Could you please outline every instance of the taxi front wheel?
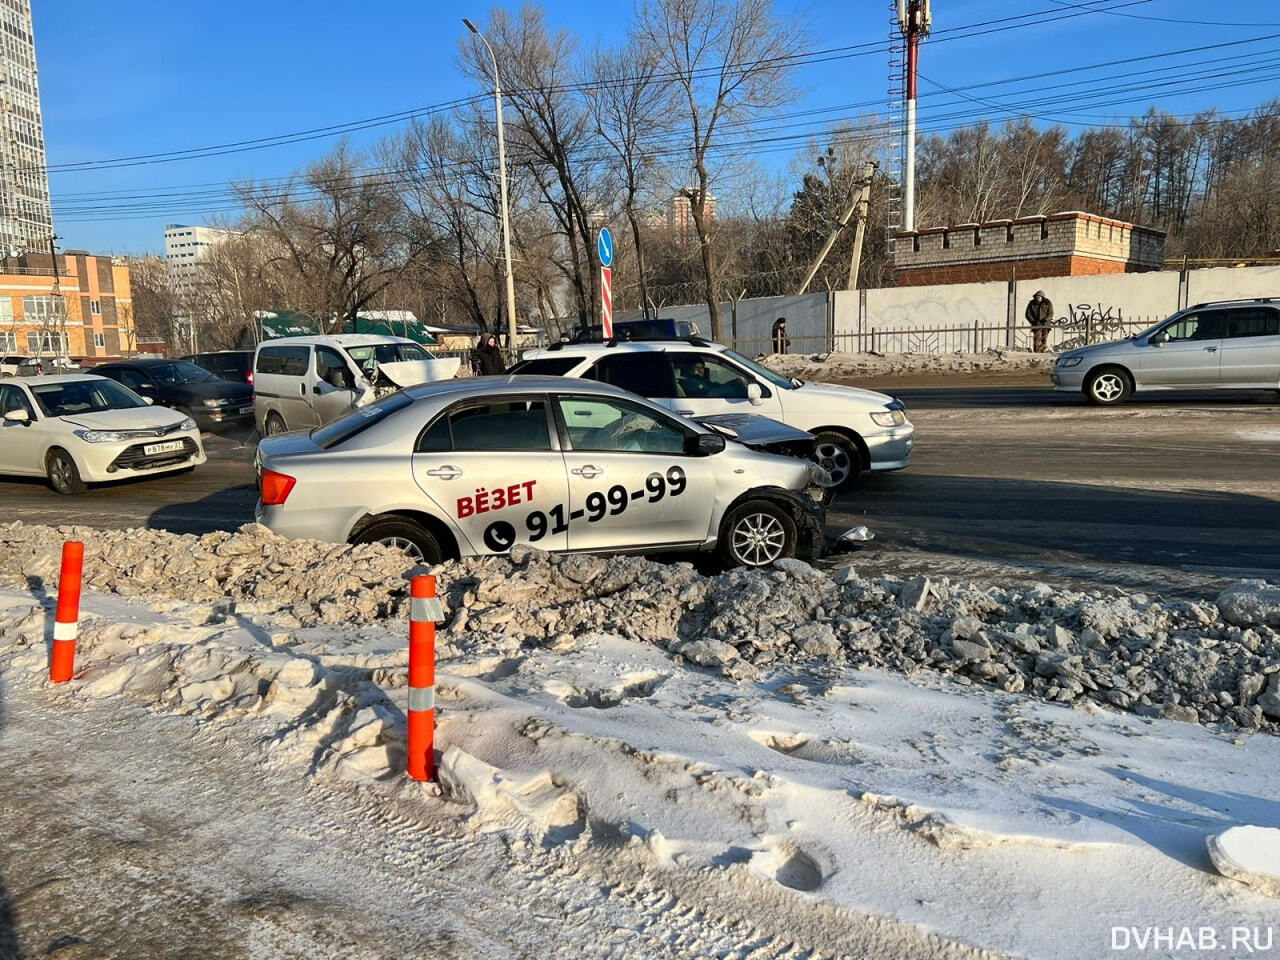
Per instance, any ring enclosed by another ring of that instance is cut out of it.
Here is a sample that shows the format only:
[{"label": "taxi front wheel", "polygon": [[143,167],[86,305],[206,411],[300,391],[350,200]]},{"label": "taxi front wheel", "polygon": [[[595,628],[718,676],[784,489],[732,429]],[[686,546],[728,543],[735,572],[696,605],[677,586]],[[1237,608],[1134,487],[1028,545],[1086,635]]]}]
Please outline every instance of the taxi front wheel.
[{"label": "taxi front wheel", "polygon": [[730,564],[754,567],[764,566],[780,559],[794,556],[797,538],[796,523],[784,508],[767,501],[757,500],[741,504],[730,511],[722,523],[717,548],[722,559]]},{"label": "taxi front wheel", "polygon": [[398,550],[414,561],[425,566],[432,566],[443,561],[443,553],[436,538],[420,524],[407,519],[393,518],[372,522],[351,539],[353,544],[380,543]]}]

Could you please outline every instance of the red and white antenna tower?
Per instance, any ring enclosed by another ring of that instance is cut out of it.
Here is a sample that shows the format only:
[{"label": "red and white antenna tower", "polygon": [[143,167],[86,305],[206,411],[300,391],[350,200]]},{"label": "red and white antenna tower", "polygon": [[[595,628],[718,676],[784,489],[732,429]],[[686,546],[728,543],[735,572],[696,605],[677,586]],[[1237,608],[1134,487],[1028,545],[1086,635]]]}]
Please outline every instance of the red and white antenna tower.
[{"label": "red and white antenna tower", "polygon": [[905,51],[904,79],[905,115],[904,147],[905,161],[903,174],[902,227],[905,232],[915,230],[915,205],[914,198],[916,127],[916,106],[918,59],[920,40],[930,32],[931,22],[930,0],[896,0],[897,25],[904,39]]}]

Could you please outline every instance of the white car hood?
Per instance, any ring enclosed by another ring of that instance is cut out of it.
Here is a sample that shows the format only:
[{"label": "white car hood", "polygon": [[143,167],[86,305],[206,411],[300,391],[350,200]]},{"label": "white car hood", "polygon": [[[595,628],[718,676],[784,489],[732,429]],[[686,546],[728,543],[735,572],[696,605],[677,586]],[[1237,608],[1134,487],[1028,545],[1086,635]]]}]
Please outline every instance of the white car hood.
[{"label": "white car hood", "polygon": [[378,370],[398,387],[405,388],[425,383],[450,379],[456,375],[461,363],[460,358],[445,357],[419,361],[405,361],[378,363]]},{"label": "white car hood", "polygon": [[167,408],[147,407],[80,413],[55,418],[74,427],[95,430],[141,430],[166,428],[180,423],[187,418],[182,414]]},{"label": "white car hood", "polygon": [[806,381],[803,386],[795,391],[798,395],[807,399],[821,400],[825,397],[829,397],[834,400],[848,400],[856,397],[871,405],[884,405],[893,401],[892,396],[863,388],[810,381]]}]

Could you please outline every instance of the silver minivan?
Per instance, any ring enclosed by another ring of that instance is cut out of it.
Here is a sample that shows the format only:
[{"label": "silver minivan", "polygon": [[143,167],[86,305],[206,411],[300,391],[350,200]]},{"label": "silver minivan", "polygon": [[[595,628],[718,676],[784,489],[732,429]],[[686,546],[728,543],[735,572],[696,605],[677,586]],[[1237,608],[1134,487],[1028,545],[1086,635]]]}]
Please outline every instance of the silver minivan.
[{"label": "silver minivan", "polygon": [[339,334],[266,340],[256,348],[254,360],[254,413],[259,432],[265,436],[323,425],[386,394],[405,387],[455,377],[460,365],[460,358],[435,358],[416,342],[407,338],[370,334]]},{"label": "silver minivan", "polygon": [[1082,391],[1089,401],[1102,405],[1120,404],[1136,390],[1220,389],[1280,389],[1280,298],[1261,298],[1250,300],[1221,301],[1194,305],[1127,339],[1066,351],[1058,357],[1050,377],[1058,391]]}]

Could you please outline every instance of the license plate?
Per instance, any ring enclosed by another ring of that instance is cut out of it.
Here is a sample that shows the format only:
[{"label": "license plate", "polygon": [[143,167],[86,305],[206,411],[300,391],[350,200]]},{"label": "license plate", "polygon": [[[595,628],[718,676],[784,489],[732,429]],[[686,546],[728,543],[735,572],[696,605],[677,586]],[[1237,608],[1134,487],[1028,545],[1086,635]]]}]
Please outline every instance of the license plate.
[{"label": "license plate", "polygon": [[237,413],[242,415],[249,414],[253,412],[253,408],[254,407],[250,406],[239,407]]},{"label": "license plate", "polygon": [[184,443],[180,441],[165,442],[145,445],[143,451],[145,455],[154,455],[184,450]]}]

